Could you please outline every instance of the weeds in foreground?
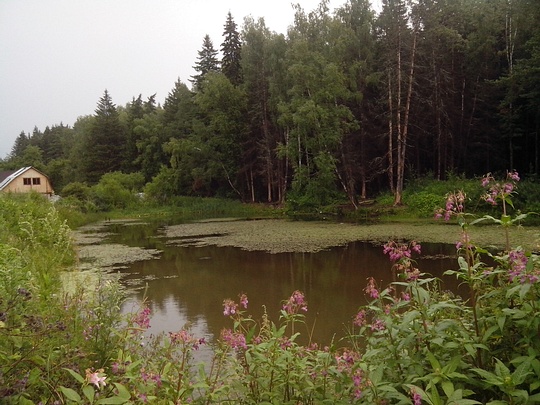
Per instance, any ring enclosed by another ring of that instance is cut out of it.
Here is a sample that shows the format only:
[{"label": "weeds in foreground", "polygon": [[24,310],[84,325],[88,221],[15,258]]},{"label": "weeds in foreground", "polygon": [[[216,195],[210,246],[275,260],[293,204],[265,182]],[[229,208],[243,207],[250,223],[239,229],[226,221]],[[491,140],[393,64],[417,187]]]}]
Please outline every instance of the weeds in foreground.
[{"label": "weeds in foreground", "polygon": [[[151,338],[144,335],[152,318],[148,308],[143,302],[139,311],[124,318],[109,301],[118,296],[117,283],[105,281],[97,283],[95,293],[89,296],[80,291],[49,302],[63,309],[45,311],[34,303],[39,293],[30,274],[22,270],[26,265],[15,247],[2,246],[2,269],[15,269],[2,285],[0,332],[0,386],[5,386],[0,403],[75,403],[85,404],[138,403],[319,404],[492,404],[540,404],[540,265],[536,255],[511,246],[510,227],[516,223],[503,209],[501,219],[490,216],[476,219],[466,213],[467,195],[460,191],[448,194],[446,206],[436,213],[447,219],[457,218],[462,238],[457,245],[459,270],[448,272],[469,286],[469,295],[462,298],[441,289],[439,280],[418,269],[413,257],[421,251],[420,243],[389,241],[383,251],[389,256],[395,281],[387,286],[379,286],[370,278],[364,291],[371,300],[352,317],[348,337],[331,348],[299,344],[297,329],[309,307],[303,292],[296,291],[284,302],[278,320],[274,321],[265,315],[257,321],[247,314],[249,300],[245,294],[223,301],[223,315],[231,318],[231,325],[213,342],[207,342],[185,329]],[[503,227],[506,249],[496,255],[475,245],[468,233],[469,227],[480,221],[489,221]],[[519,178],[513,171],[503,183],[488,181],[485,198],[489,204],[510,204]],[[208,344],[213,350],[212,360],[207,364],[195,364],[193,353]],[[494,264],[486,265],[483,259],[489,257]]]}]

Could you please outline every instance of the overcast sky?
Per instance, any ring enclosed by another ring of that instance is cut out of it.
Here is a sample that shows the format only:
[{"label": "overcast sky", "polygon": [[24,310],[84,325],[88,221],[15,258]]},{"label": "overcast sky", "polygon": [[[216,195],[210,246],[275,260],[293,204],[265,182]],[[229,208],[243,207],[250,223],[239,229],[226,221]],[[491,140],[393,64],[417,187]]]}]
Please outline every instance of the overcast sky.
[{"label": "overcast sky", "polygon": [[[0,158],[5,158],[11,150],[15,139],[21,132],[31,133],[36,125],[42,131],[48,126],[62,123],[71,127],[79,116],[93,114],[99,99],[107,88],[115,105],[124,105],[140,94],[145,99],[155,93],[157,102],[162,103],[178,78],[188,85],[204,35],[209,34],[216,49],[220,49],[224,24],[229,10],[240,30],[245,16],[264,17],[267,27],[274,31],[284,33],[293,22],[294,14],[291,3],[299,3],[307,12],[315,9],[320,0],[46,0],[0,0]],[[330,0],[330,10],[342,5],[346,0]]]}]

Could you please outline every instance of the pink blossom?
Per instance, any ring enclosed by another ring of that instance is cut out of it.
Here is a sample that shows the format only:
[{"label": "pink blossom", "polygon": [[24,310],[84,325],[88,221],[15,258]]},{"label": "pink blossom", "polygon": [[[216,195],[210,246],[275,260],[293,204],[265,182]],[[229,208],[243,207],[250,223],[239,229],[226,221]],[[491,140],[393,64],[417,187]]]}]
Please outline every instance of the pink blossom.
[{"label": "pink blossom", "polygon": [[371,277],[369,278],[368,279],[368,283],[364,291],[372,298],[376,299],[379,298],[379,292],[377,288],[376,289],[376,284],[374,279],[375,278]]},{"label": "pink blossom", "polygon": [[422,403],[422,398],[420,394],[418,393],[413,389],[411,391],[411,395],[413,399],[413,405],[421,405]]},{"label": "pink blossom", "polygon": [[296,289],[291,296],[285,303],[282,308],[284,310],[289,314],[296,314],[301,310],[307,313],[307,303],[305,300],[304,294]]},{"label": "pink blossom", "polygon": [[372,331],[381,331],[385,329],[386,327],[386,326],[385,322],[381,319],[376,319],[370,326]]},{"label": "pink blossom", "polygon": [[236,314],[237,308],[238,305],[232,300],[230,299],[226,299],[223,301],[223,305],[224,309],[223,314],[226,316],[230,316]]},{"label": "pink blossom", "polygon": [[150,327],[150,319],[151,311],[149,307],[148,306],[144,306],[141,311],[138,312],[133,319],[134,324],[138,325],[140,328],[147,329]]},{"label": "pink blossom", "polygon": [[242,308],[247,309],[248,303],[248,298],[246,294],[241,294],[240,297],[240,304],[244,307]]},{"label": "pink blossom", "polygon": [[513,172],[509,172],[507,176],[509,179],[515,182],[519,182],[520,180],[520,178],[517,171],[511,171]]},{"label": "pink blossom", "polygon": [[240,333],[236,333],[229,329],[223,329],[221,333],[221,339],[233,349],[247,349],[246,339],[244,335]]},{"label": "pink blossom", "polygon": [[364,310],[360,310],[356,315],[354,321],[353,319],[353,324],[358,326],[362,326],[366,324],[366,311]]},{"label": "pink blossom", "polygon": [[86,369],[86,380],[89,384],[93,384],[99,389],[105,386],[106,385],[105,381],[107,377],[103,374],[104,369],[100,369],[94,372],[91,371],[91,369]]},{"label": "pink blossom", "polygon": [[411,241],[410,243],[400,243],[393,241],[388,241],[383,247],[383,253],[389,255],[390,261],[396,262],[404,258],[411,258],[412,252],[420,254],[421,252],[421,245],[415,241]]}]

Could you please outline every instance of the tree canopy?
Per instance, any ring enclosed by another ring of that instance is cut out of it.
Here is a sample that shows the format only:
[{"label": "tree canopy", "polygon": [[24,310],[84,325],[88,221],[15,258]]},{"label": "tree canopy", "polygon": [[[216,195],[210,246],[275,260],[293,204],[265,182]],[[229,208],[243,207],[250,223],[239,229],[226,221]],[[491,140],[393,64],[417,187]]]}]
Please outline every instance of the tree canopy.
[{"label": "tree canopy", "polygon": [[220,51],[215,49],[211,38],[206,34],[194,65],[195,75],[191,77],[192,89],[178,79],[162,105],[156,104],[155,96],[135,96],[126,106],[116,107],[106,89],[93,116],[82,116],[72,128],[60,124],[18,136],[7,160],[0,162],[5,168],[30,161],[54,172],[61,185],[77,180],[96,184],[104,174],[116,171],[141,172],[146,182],[158,182],[167,195],[226,195],[247,201],[286,202],[317,206],[347,201],[357,207],[358,201],[382,190],[392,190],[399,205],[406,178],[429,174],[443,180],[450,172],[472,176],[491,171],[514,169],[525,175],[538,176],[540,161],[540,10],[534,0],[383,0],[381,12],[375,13],[368,0],[349,0],[332,12],[324,0],[312,11],[295,6],[293,19],[286,35],[273,32],[262,19],[245,18],[239,30],[230,12],[226,15]]}]

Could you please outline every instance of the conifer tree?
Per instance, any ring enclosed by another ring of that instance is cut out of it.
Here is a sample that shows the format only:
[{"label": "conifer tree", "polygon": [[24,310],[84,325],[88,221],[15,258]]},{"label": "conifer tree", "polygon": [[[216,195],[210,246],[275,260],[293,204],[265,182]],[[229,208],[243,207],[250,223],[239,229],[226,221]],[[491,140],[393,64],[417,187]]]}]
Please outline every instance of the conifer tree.
[{"label": "conifer tree", "polygon": [[216,72],[220,70],[219,61],[217,57],[218,52],[214,49],[213,43],[208,34],[203,38],[203,44],[202,49],[198,52],[198,56],[197,61],[194,67],[193,67],[197,73],[190,80],[193,84],[195,90],[200,90],[206,75],[210,72]]},{"label": "conifer tree", "polygon": [[224,41],[221,45],[222,58],[221,67],[222,71],[234,86],[241,83],[242,77],[240,59],[241,61],[241,45],[240,35],[237,29],[237,25],[234,21],[230,12],[229,11],[224,28],[223,37],[224,35]]},{"label": "conifer tree", "polygon": [[121,168],[125,138],[124,132],[119,117],[118,111],[106,89],[99,101],[95,113],[95,121],[94,121],[86,141],[85,155],[83,159],[85,163],[86,179],[91,183],[97,183],[102,175],[106,173],[116,171]]},{"label": "conifer tree", "polygon": [[24,131],[22,131],[16,139],[13,146],[10,154],[10,158],[15,158],[21,156],[26,148],[26,147],[30,145],[30,141],[29,136],[26,135]]}]

